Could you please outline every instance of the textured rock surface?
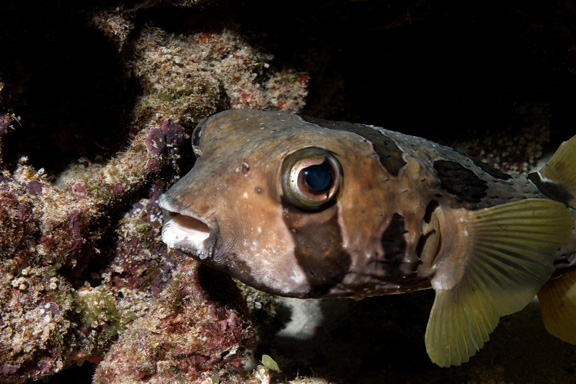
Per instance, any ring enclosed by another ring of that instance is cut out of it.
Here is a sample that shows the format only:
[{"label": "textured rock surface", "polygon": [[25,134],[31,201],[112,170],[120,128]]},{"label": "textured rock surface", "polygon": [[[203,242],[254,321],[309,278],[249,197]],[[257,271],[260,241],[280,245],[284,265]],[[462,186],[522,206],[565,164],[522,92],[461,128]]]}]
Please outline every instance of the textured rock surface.
[{"label": "textured rock surface", "polygon": [[[328,300],[294,306],[245,288],[243,298],[228,277],[201,269],[181,253],[167,250],[160,240],[162,218],[156,198],[193,164],[188,138],[194,125],[209,114],[228,108],[279,109],[330,118],[371,123],[440,140],[510,170],[526,170],[575,130],[576,9],[560,0],[532,6],[509,2],[497,8],[489,5],[436,4],[425,1],[295,1],[277,10],[266,1],[199,0],[76,2],[71,0],[26,2],[6,0],[0,6],[0,382],[44,381],[85,383],[188,382],[206,383],[333,382],[371,383],[376,382],[566,382],[575,379],[576,350],[544,333],[536,305],[504,320],[484,350],[466,366],[443,371],[429,363],[422,339],[432,297],[427,293],[354,302]],[[284,372],[278,374],[258,363],[263,352],[272,355]],[[302,329],[289,318],[306,320]]]},{"label": "textured rock surface", "polygon": [[[106,358],[99,366],[96,372],[94,383],[164,383],[176,380],[192,382],[217,377],[222,380],[228,380],[236,374],[241,374],[246,350],[250,350],[255,342],[252,331],[243,318],[242,311],[237,311],[210,297],[202,284],[213,287],[210,291],[224,293],[223,297],[230,296],[229,291],[235,292],[235,285],[230,281],[222,281],[219,275],[204,270],[204,275],[197,270],[197,264],[183,262],[168,287],[164,289],[147,314],[133,321],[107,354]],[[238,297],[238,303],[242,300]]]}]

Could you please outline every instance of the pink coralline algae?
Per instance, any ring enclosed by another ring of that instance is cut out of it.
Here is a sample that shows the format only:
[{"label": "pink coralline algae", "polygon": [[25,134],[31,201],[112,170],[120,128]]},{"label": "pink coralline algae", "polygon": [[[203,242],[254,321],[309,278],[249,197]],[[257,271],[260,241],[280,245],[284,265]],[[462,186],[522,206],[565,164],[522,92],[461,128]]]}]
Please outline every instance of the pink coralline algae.
[{"label": "pink coralline algae", "polygon": [[[182,127],[167,120],[157,126],[153,124],[135,135],[129,148],[103,166],[77,171],[76,178],[66,174],[55,185],[40,171],[36,171],[22,160],[14,174],[5,170],[0,176],[0,259],[2,272],[0,290],[1,327],[0,352],[0,378],[6,382],[22,382],[28,379],[48,376],[77,361],[103,361],[98,371],[99,382],[126,382],[128,376],[158,382],[170,375],[181,375],[190,379],[204,377],[206,372],[218,372],[227,366],[227,373],[241,371],[241,361],[247,358],[254,336],[241,308],[234,310],[219,303],[228,301],[231,307],[241,302],[235,287],[227,277],[213,284],[228,285],[229,293],[215,302],[204,290],[197,275],[197,265],[187,257],[167,249],[160,239],[163,216],[156,203],[166,184],[158,175],[171,167],[186,136]],[[130,350],[144,351],[139,343],[146,343],[150,349],[148,354],[139,357]],[[119,216],[111,224],[110,215]],[[114,342],[125,329],[126,335]],[[135,194],[143,197],[134,201]]]},{"label": "pink coralline algae", "polygon": [[[0,262],[2,271],[0,291],[1,320],[2,336],[0,340],[0,375],[4,381],[19,382],[29,378],[46,376],[63,368],[79,356],[89,356],[102,353],[118,331],[137,315],[138,310],[122,302],[134,300],[135,292],[127,292],[118,297],[121,291],[105,283],[93,287],[87,282],[77,288],[78,281],[103,253],[100,247],[110,228],[108,215],[127,203],[126,197],[146,187],[147,180],[167,162],[162,150],[168,146],[162,135],[153,150],[142,144],[152,129],[171,134],[171,145],[179,145],[185,137],[181,127],[168,123],[163,127],[153,127],[137,135],[129,148],[90,176],[82,178],[80,189],[78,179],[62,180],[60,185],[55,185],[40,171],[36,171],[22,161],[14,173],[4,171],[0,176]],[[150,163],[159,164],[155,167],[149,167]]]},{"label": "pink coralline algae", "polygon": [[[415,84],[427,73],[449,85],[451,76],[462,74],[457,63],[487,63],[479,58],[493,56],[489,48],[471,57],[475,41],[459,40],[466,49],[450,49],[419,52],[418,40],[442,36],[433,26],[477,28],[474,21],[505,20],[507,29],[481,28],[483,47],[498,44],[484,32],[518,35],[517,24],[526,18],[523,37],[536,36],[540,42],[559,41],[553,50],[557,70],[572,71],[574,10],[559,0],[534,9],[520,5],[500,11],[518,16],[511,23],[493,6],[469,8],[418,0],[411,2],[372,1],[300,2],[279,12],[263,1],[195,0],[166,0],[91,2],[58,1],[21,2],[0,0],[0,310],[0,382],[19,383],[53,379],[80,364],[82,372],[94,370],[94,383],[143,383],[252,384],[278,382],[309,368],[329,378],[343,371],[356,382],[422,382],[454,380],[453,372],[441,373],[423,365],[419,375],[403,356],[419,356],[411,347],[391,345],[387,351],[407,365],[406,375],[395,375],[390,360],[359,343],[354,330],[339,325],[333,334],[319,327],[317,336],[343,342],[343,348],[325,347],[314,339],[303,341],[295,353],[283,353],[278,343],[268,343],[266,332],[276,332],[283,306],[275,299],[242,286],[243,298],[227,276],[201,268],[188,256],[167,248],[161,240],[163,217],[157,201],[159,196],[194,165],[190,139],[194,127],[207,116],[225,109],[248,108],[302,112],[320,117],[371,123],[397,129],[407,120],[437,127],[423,106],[430,105],[448,115],[473,101],[480,81],[463,84],[457,98],[444,98],[431,86],[434,100],[420,96],[431,92]],[[545,149],[553,104],[544,97],[554,83],[568,88],[573,81],[557,74],[533,84],[547,89],[535,95],[522,95],[515,115],[528,117],[507,132],[494,123],[493,135],[480,132],[459,146],[493,164],[520,171],[534,165]],[[558,372],[570,372],[555,354],[553,358],[533,357],[551,372],[543,376],[564,383]],[[463,366],[459,382],[503,381],[502,375],[486,376]],[[513,70],[532,80],[539,70],[528,57],[515,55],[525,64]],[[310,364],[296,363],[305,350],[319,348],[328,355]],[[269,353],[285,372],[275,374],[257,363],[262,353]],[[422,340],[415,327],[393,327],[389,334]],[[495,360],[518,358],[507,353],[504,344],[500,358],[474,363],[492,373]],[[551,44],[530,45],[543,58]],[[512,90],[501,93],[506,103],[516,103]],[[322,378],[297,380],[293,383],[328,383]],[[374,318],[380,331],[390,315]],[[463,132],[475,118],[468,118],[456,127]],[[521,340],[506,328],[510,344]],[[415,29],[411,27],[430,16],[430,23]],[[433,61],[441,63],[431,72],[424,69]],[[405,96],[408,107],[394,110]],[[570,106],[571,97],[553,99]],[[470,74],[490,74],[488,67]],[[436,54],[455,54],[438,61]],[[256,349],[257,332],[263,351]],[[543,345],[559,347],[547,338]],[[563,361],[575,361],[566,351]]]},{"label": "pink coralline algae", "polygon": [[[65,176],[55,185],[40,171],[35,171],[22,160],[14,174],[4,171],[0,176],[0,260],[2,272],[0,290],[1,327],[0,352],[0,378],[6,382],[23,382],[28,379],[48,376],[77,361],[103,361],[98,371],[101,382],[124,382],[129,376],[159,382],[169,374],[192,378],[204,377],[205,370],[217,372],[225,367],[238,372],[254,341],[254,336],[240,306],[238,310],[227,309],[241,302],[235,287],[227,277],[213,284],[228,285],[229,293],[215,302],[199,283],[196,263],[179,253],[168,250],[160,240],[162,216],[156,202],[166,185],[157,175],[169,168],[186,136],[181,126],[166,121],[142,131],[135,136],[130,147],[103,166],[79,173],[82,177]],[[142,341],[152,349],[142,358],[128,352],[133,349],[141,350]],[[165,371],[157,360],[161,358],[171,367]],[[119,216],[110,224],[110,215]],[[142,197],[131,202],[135,193]],[[125,329],[126,335],[114,342]]]},{"label": "pink coralline algae", "polygon": [[[196,265],[188,266],[183,262],[184,267],[175,273],[174,280],[163,292],[147,316],[135,320],[122,335],[108,353],[105,360],[99,365],[95,377],[94,383],[162,383],[175,381],[198,382],[214,376],[224,378],[234,374],[242,374],[242,364],[248,350],[255,342],[254,336],[240,312],[220,305],[205,294],[200,284],[201,279]],[[235,290],[230,280],[208,281],[207,284],[219,284]],[[216,275],[207,279],[213,279]]]},{"label": "pink coralline algae", "polygon": [[[87,143],[74,152],[79,133],[73,124],[66,130],[66,115],[43,121],[36,135],[57,131],[60,139],[52,149],[41,141],[27,148],[69,152],[88,157],[70,159],[56,173],[35,160],[34,153],[19,153],[7,159],[6,139],[33,140],[20,132],[35,122],[8,103],[27,91],[27,81],[13,85],[10,72],[2,72],[0,80],[0,284],[0,382],[17,383],[47,378],[75,364],[99,363],[94,380],[99,383],[157,382],[221,380],[231,382],[249,382],[242,365],[249,359],[256,340],[239,292],[227,276],[202,273],[189,257],[169,249],[161,242],[162,214],[156,200],[192,163],[189,139],[192,128],[205,117],[222,109],[245,107],[276,108],[299,111],[307,94],[307,75],[287,67],[278,68],[271,64],[274,55],[250,44],[236,28],[218,23],[208,31],[196,28],[171,33],[159,26],[136,22],[139,12],[155,6],[153,1],[128,10],[122,7],[84,10],[88,37],[100,33],[99,44],[107,42],[119,63],[115,78],[123,79],[114,93],[122,91],[122,81],[136,83],[133,102],[112,138],[104,138],[94,145]],[[87,148],[115,148],[101,154],[86,153]],[[196,7],[196,2],[174,2],[177,7]],[[124,136],[126,143],[110,142]],[[89,123],[93,116],[87,115],[83,118]],[[46,28],[67,28],[61,25]]]}]

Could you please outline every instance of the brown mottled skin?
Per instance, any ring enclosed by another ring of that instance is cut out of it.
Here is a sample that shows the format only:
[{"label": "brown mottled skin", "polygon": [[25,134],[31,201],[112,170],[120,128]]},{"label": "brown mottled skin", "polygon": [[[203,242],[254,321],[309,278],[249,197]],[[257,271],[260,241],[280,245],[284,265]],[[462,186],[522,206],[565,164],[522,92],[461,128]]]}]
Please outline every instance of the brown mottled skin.
[{"label": "brown mottled skin", "polygon": [[[325,121],[285,113],[248,110],[231,110],[214,115],[199,125],[193,138],[199,158],[193,169],[163,196],[160,203],[168,219],[206,234],[197,244],[181,238],[164,240],[171,246],[185,251],[214,267],[225,271],[250,285],[272,293],[296,297],[356,297],[398,293],[429,288],[439,259],[454,246],[457,237],[462,236],[458,212],[476,210],[527,198],[548,199],[525,175],[509,175],[476,162],[452,149],[427,140],[367,125]],[[342,168],[342,181],[336,197],[320,209],[306,209],[292,204],[282,187],[282,164],[287,155],[306,147],[321,148],[334,156]],[[571,240],[559,250],[556,259],[557,269],[573,265],[576,240],[574,232]],[[447,281],[461,279],[456,270],[454,278],[448,272]]]}]

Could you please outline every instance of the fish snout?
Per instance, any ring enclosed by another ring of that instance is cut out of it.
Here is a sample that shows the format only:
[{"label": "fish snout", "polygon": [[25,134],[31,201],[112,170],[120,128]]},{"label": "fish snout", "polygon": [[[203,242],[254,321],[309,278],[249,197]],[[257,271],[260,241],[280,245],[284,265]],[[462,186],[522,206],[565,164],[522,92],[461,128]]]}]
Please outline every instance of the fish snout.
[{"label": "fish snout", "polygon": [[160,196],[159,205],[162,210],[165,221],[162,231],[162,241],[171,248],[177,249],[192,254],[202,260],[212,256],[214,248],[214,236],[211,236],[216,232],[217,226],[215,221],[210,222],[189,209],[182,209],[177,202],[167,195],[164,194]]}]

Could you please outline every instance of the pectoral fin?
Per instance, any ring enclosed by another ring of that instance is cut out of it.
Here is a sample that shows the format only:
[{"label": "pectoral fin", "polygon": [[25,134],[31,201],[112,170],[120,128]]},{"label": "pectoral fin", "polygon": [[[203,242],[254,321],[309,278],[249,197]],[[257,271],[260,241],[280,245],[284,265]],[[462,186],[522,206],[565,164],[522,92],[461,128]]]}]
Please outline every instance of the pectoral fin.
[{"label": "pectoral fin", "polygon": [[[432,361],[442,367],[464,363],[482,347],[502,316],[519,311],[532,300],[552,273],[555,249],[569,237],[573,223],[568,210],[563,204],[549,200],[528,199],[476,211],[459,210],[454,214],[460,222],[459,227],[464,233],[453,234],[458,244],[449,248],[454,252],[441,258],[436,275],[432,280],[432,285],[437,293],[428,324],[425,338],[427,351]],[[451,273],[460,278],[454,282],[445,276]],[[457,239],[461,237],[466,237],[461,242]]]},{"label": "pectoral fin", "polygon": [[576,344],[576,271],[571,271],[561,276],[546,283],[538,295],[540,302],[543,316],[544,324],[548,332],[564,341],[572,344]]}]

